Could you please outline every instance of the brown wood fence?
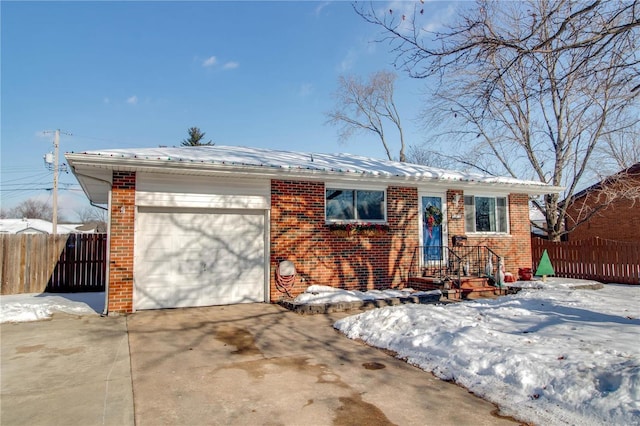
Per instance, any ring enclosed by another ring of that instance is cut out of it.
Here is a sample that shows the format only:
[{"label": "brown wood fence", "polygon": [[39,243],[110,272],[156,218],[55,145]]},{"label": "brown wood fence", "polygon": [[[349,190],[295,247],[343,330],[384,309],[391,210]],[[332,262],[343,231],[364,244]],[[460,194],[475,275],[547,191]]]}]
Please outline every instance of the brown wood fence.
[{"label": "brown wood fence", "polygon": [[55,236],[42,234],[23,234],[13,235],[5,234],[0,236],[0,294],[6,295],[10,294],[52,292],[71,292],[104,291],[106,279],[106,234],[72,234]]},{"label": "brown wood fence", "polygon": [[553,242],[539,238],[532,237],[532,249],[533,271],[535,272],[543,252],[546,248],[557,277],[588,279],[611,283],[640,284],[640,242],[620,242],[597,238],[579,241]]}]

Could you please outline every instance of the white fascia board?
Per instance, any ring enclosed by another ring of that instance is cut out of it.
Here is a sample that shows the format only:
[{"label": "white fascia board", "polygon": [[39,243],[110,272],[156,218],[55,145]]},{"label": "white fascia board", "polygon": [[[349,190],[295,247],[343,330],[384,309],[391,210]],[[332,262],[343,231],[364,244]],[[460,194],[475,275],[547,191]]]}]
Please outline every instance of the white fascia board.
[{"label": "white fascia board", "polygon": [[73,165],[71,167],[72,172],[78,181],[84,192],[91,201],[96,204],[108,204],[108,194],[111,189],[112,177],[112,172],[104,169],[98,169],[90,167],[85,167]]},{"label": "white fascia board", "polygon": [[543,184],[538,185],[503,182],[485,182],[441,179],[419,176],[397,176],[381,174],[363,173],[353,173],[324,170],[314,170],[283,167],[229,165],[223,164],[192,161],[171,161],[155,159],[144,159],[100,156],[96,157],[79,154],[66,154],[68,161],[72,166],[76,165],[121,171],[131,171],[156,173],[198,175],[236,176],[239,174],[246,177],[253,176],[258,178],[324,181],[358,182],[377,183],[389,185],[406,186],[422,188],[433,187],[452,189],[480,191],[489,191],[499,193],[520,193],[532,195],[542,195],[560,192],[565,188]]},{"label": "white fascia board", "polygon": [[451,182],[447,185],[445,180],[445,186],[449,189],[461,190],[464,192],[469,192],[473,193],[480,192],[488,192],[494,194],[505,194],[503,195],[514,194],[542,195],[558,193],[563,191],[564,187],[553,186],[543,184],[537,185],[533,185],[506,183],[464,182]]}]

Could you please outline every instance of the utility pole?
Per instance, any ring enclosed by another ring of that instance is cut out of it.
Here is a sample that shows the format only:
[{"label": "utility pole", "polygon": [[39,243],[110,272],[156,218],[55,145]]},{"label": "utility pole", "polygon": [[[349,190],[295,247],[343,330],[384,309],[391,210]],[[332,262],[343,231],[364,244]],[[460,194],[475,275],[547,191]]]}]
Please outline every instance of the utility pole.
[{"label": "utility pole", "polygon": [[[57,236],[58,208],[58,199],[59,173],[60,169],[59,162],[59,156],[60,130],[56,128],[55,133],[54,141],[53,170],[53,186],[52,209],[52,234]],[[45,156],[45,164],[51,167],[50,153]],[[51,133],[49,130],[43,133]],[[70,133],[66,133],[64,134],[71,135]]]},{"label": "utility pole", "polygon": [[52,219],[53,228],[52,232],[54,236],[57,235],[57,220],[58,216],[57,211],[58,180],[59,166],[59,146],[60,130],[56,129],[55,133],[54,144],[54,161],[53,180]]}]

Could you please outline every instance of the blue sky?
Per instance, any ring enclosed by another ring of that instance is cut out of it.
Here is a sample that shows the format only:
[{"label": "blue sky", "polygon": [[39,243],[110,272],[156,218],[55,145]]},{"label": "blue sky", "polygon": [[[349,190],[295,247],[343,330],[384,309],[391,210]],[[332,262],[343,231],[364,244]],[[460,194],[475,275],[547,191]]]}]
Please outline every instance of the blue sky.
[{"label": "blue sky", "polygon": [[[393,70],[387,45],[375,42],[380,32],[355,14],[349,2],[273,1],[251,2],[1,2],[2,45],[1,178],[1,208],[10,208],[27,198],[49,199],[52,178],[52,173],[44,168],[43,155],[52,150],[53,135],[42,131],[58,129],[73,135],[61,135],[61,152],[116,148],[175,146],[187,137],[187,128],[197,126],[217,144],[319,152],[346,152],[380,158],[386,156],[378,140],[370,135],[359,136],[346,144],[338,142],[336,128],[325,125],[326,113],[333,105],[338,76],[345,73],[363,76],[382,69]],[[424,82],[399,74],[396,96],[410,145],[424,142],[425,135],[414,118],[420,110]],[[61,175],[60,214],[72,219],[75,211],[86,205],[85,197],[72,174]],[[435,23],[452,3],[426,3]],[[413,7],[414,1],[396,3],[378,2],[379,7]]]}]

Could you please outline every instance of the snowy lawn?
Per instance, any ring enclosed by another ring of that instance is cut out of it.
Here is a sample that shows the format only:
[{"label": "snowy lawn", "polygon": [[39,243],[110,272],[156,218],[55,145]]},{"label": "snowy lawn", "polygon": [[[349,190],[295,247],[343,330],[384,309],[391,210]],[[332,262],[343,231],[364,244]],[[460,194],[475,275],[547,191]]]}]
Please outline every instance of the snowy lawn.
[{"label": "snowy lawn", "polygon": [[370,290],[365,292],[354,290],[346,290],[328,286],[318,285],[311,285],[305,291],[294,299],[294,303],[307,304],[316,304],[363,301],[384,299],[398,297],[404,298],[411,296],[441,295],[440,290],[426,291],[419,291],[417,292],[412,289],[402,289]]},{"label": "snowy lawn", "polygon": [[445,380],[453,380],[478,395],[499,405],[503,414],[510,415],[524,421],[545,425],[590,424],[640,425],[640,286],[607,285],[602,290],[570,289],[570,285],[582,285],[592,283],[588,281],[550,278],[546,284],[535,283],[543,289],[526,289],[517,294],[490,300],[481,300],[445,305],[404,305],[373,310],[336,321],[334,327],[353,339],[359,339],[373,346],[392,350],[401,358]]},{"label": "snowy lawn", "polygon": [[89,293],[36,293],[0,296],[0,323],[9,322],[20,322],[35,321],[49,318],[53,313],[58,312],[80,315],[96,315],[102,312],[104,306],[105,292],[91,292]]}]

